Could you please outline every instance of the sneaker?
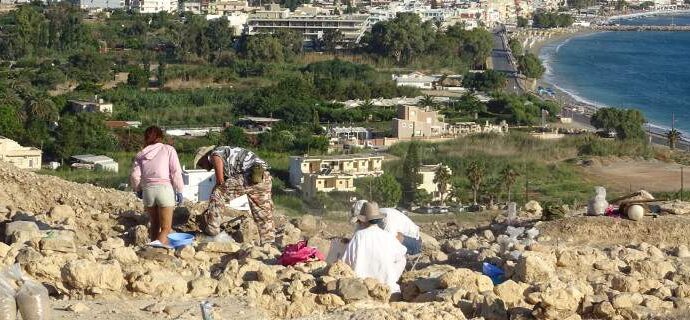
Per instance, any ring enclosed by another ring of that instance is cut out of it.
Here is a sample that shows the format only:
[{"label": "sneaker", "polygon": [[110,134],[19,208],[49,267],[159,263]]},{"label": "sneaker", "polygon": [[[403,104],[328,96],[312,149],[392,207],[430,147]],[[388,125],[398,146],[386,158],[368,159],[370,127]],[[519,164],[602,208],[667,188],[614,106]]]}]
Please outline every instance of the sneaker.
[{"label": "sneaker", "polygon": [[156,240],[147,244],[148,246],[161,248],[172,249],[173,249],[173,247],[169,245],[165,244],[163,244],[160,240]]}]

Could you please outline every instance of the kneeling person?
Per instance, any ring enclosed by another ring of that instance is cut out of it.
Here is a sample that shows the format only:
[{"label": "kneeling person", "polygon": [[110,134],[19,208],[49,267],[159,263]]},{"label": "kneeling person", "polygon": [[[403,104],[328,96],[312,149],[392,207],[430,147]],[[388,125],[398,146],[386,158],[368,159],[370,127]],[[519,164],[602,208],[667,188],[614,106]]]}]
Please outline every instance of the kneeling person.
[{"label": "kneeling person", "polygon": [[[410,218],[400,211],[394,208],[381,208],[380,211],[385,217],[380,225],[381,228],[395,236],[407,249],[407,254],[415,255],[421,252],[422,243],[420,233],[420,227],[413,222]],[[351,219],[350,223],[356,223],[358,215],[362,207],[368,201],[364,200],[359,200],[353,204],[350,214]]]},{"label": "kneeling person", "polygon": [[397,282],[404,271],[406,263],[406,248],[391,234],[381,229],[378,225],[385,217],[379,210],[378,205],[374,202],[363,203],[362,209],[357,216],[359,227],[348,244],[342,259],[346,263],[351,266],[358,278],[373,278],[387,285],[393,294],[401,291]]}]

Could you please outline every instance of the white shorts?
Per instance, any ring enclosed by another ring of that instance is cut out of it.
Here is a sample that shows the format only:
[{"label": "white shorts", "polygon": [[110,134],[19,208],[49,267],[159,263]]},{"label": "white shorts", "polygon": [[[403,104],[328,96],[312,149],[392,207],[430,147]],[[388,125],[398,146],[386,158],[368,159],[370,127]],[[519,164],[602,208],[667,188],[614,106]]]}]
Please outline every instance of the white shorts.
[{"label": "white shorts", "polygon": [[143,188],[143,203],[146,208],[153,207],[174,207],[176,203],[175,200],[175,194],[171,185],[163,184],[159,185],[153,185],[147,186]]}]

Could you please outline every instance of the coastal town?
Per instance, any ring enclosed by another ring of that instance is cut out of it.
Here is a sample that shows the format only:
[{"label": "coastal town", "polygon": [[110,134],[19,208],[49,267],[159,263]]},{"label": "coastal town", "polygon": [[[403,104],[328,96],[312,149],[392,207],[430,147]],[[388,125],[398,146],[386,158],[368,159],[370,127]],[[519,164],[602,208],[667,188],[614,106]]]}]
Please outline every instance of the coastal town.
[{"label": "coastal town", "polygon": [[672,34],[690,31],[690,6],[683,1],[379,0],[360,1],[282,0],[267,2],[248,0],[90,0],[54,1],[0,0],[0,263],[0,319],[333,319],[569,320],[685,319],[690,316],[690,236],[690,198],[684,175],[690,165],[690,142],[686,137],[688,113],[680,110],[649,112],[653,106],[603,104],[563,83],[554,52],[571,41],[603,33]]}]

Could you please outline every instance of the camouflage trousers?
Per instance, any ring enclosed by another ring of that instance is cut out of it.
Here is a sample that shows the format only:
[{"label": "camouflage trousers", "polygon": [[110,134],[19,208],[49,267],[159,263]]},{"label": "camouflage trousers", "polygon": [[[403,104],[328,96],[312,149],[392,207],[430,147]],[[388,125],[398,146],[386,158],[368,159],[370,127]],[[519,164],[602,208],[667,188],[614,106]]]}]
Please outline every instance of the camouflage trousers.
[{"label": "camouflage trousers", "polygon": [[269,172],[265,172],[261,183],[250,185],[245,177],[241,175],[233,176],[226,179],[223,185],[215,187],[210,197],[208,208],[204,214],[204,232],[209,235],[214,236],[221,232],[222,215],[226,206],[231,200],[246,194],[247,196],[252,216],[257,226],[262,244],[275,241],[275,231],[273,219],[273,215],[274,207],[272,199],[272,178]]}]

